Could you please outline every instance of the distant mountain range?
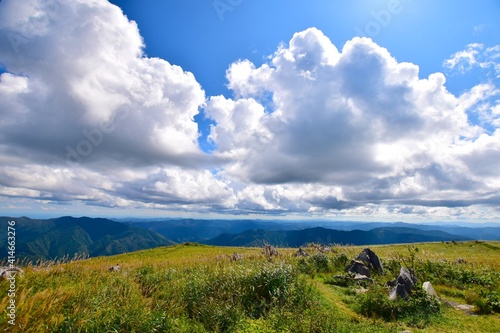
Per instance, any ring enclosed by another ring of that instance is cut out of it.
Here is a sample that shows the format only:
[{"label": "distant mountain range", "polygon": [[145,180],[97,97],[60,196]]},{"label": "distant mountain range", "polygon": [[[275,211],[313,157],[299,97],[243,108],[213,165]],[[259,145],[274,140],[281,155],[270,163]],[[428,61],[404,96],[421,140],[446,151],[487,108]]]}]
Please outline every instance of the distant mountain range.
[{"label": "distant mountain range", "polygon": [[455,224],[418,224],[398,222],[394,223],[376,222],[353,222],[321,221],[290,221],[268,220],[209,220],[187,219],[166,219],[162,220],[122,220],[135,226],[158,232],[167,238],[175,242],[196,242],[205,243],[218,236],[224,234],[238,234],[250,230],[266,230],[270,231],[301,230],[318,227],[342,231],[352,231],[356,230],[367,231],[380,228],[406,228],[415,229],[423,231],[440,231],[448,234],[455,235],[453,239],[457,240],[462,236],[468,239],[487,240],[500,240],[500,224],[489,224],[488,226],[468,224],[459,225]]},{"label": "distant mountain range", "polygon": [[320,227],[301,230],[248,230],[238,234],[223,234],[205,242],[205,244],[223,246],[261,246],[267,243],[283,247],[298,247],[308,243],[333,244],[372,245],[383,244],[406,243],[424,242],[447,241],[458,241],[471,240],[472,238],[464,236],[453,235],[442,231],[428,231],[411,228],[390,227],[378,228],[367,231],[358,230],[344,231],[328,229]]},{"label": "distant mountain range", "polygon": [[123,222],[128,223],[134,226],[157,232],[169,239],[178,243],[187,242],[198,242],[202,243],[220,235],[224,233],[239,233],[247,230],[256,229],[274,230],[305,229],[300,225],[294,226],[279,222],[256,220],[210,220],[188,219],[170,219],[166,220],[144,221],[132,221],[124,220]]},{"label": "distant mountain range", "polygon": [[[244,220],[155,219],[151,220],[126,219],[114,220],[101,218],[75,217],[63,217],[43,220],[24,217],[18,218],[0,217],[0,227],[5,231],[0,233],[0,244],[7,244],[7,220],[16,220],[16,258],[41,259],[51,259],[84,254],[92,257],[104,255],[111,255],[185,242],[197,242],[211,245],[230,246],[260,246],[265,243],[281,246],[297,247],[312,242],[327,244],[335,243],[361,245],[463,240],[500,240],[500,225],[477,226],[395,223],[377,223],[314,221]],[[7,246],[0,256],[0,260],[7,258]]]},{"label": "distant mountain range", "polygon": [[[106,219],[82,217],[83,218],[63,217],[45,220],[31,219],[26,217],[16,218],[0,217],[0,224],[4,232],[0,232],[0,244],[7,244],[7,223],[10,219],[15,221],[16,243],[16,258],[27,258],[31,260],[61,258],[65,256],[73,257],[75,254],[92,256],[111,255],[151,248],[164,245],[171,245],[175,243],[156,232]],[[7,245],[0,256],[5,259],[7,255]]]}]

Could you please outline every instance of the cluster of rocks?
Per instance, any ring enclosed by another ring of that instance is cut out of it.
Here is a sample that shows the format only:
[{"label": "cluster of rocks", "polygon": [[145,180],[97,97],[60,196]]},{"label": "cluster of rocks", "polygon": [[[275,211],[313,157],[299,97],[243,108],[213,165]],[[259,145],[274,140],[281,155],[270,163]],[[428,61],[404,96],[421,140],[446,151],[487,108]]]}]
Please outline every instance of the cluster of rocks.
[{"label": "cluster of rocks", "polygon": [[[328,246],[323,245],[314,243],[309,243],[311,244],[306,245],[306,247],[311,247],[318,251],[320,253],[330,253],[334,252],[332,248]],[[308,257],[311,255],[305,251],[302,247],[299,247],[298,251],[294,253],[293,257]]]},{"label": "cluster of rocks", "polygon": [[273,246],[269,245],[265,245],[263,248],[262,255],[263,253],[266,257],[270,258],[274,256],[276,257],[279,256],[279,253],[277,249]]},{"label": "cluster of rocks", "polygon": [[310,243],[306,245],[306,247],[310,247],[315,249],[319,252],[324,253],[329,253],[333,252],[333,249],[330,247],[322,244],[314,243]]},{"label": "cluster of rocks", "polygon": [[[400,272],[396,280],[386,282],[386,286],[391,287],[389,295],[389,300],[395,300],[399,297],[405,299],[411,294],[415,287],[418,281],[417,277],[415,275],[413,270],[409,270],[405,267],[401,267]],[[432,285],[429,281],[425,281],[422,286],[423,290],[430,296],[437,297],[437,294]]]},{"label": "cluster of rocks", "polygon": [[361,253],[346,266],[345,271],[353,273],[357,275],[358,279],[370,278],[372,271],[376,271],[380,273],[380,274],[384,274],[383,266],[378,256],[369,248],[365,248]]},{"label": "cluster of rocks", "polygon": [[322,253],[332,253],[333,251],[331,247],[325,246],[321,246],[317,247],[317,250]]},{"label": "cluster of rocks", "polygon": [[[346,266],[345,272],[355,273],[354,280],[361,281],[365,280],[372,281],[371,276],[372,272],[377,272],[383,275],[384,271],[382,263],[377,255],[369,248],[365,248],[361,253]],[[399,297],[405,299],[412,293],[418,281],[413,271],[414,270],[409,270],[405,267],[401,267],[398,277],[395,280],[387,282],[386,286],[391,288],[389,294],[389,299],[395,300]],[[430,296],[438,296],[429,281],[423,283],[423,288]]]}]

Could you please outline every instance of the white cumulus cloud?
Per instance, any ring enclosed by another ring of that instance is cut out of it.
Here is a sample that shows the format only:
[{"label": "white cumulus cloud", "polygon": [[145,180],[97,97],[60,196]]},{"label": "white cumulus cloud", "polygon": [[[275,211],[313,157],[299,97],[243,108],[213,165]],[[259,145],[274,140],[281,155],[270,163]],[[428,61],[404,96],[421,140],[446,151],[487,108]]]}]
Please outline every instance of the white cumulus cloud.
[{"label": "white cumulus cloud", "polygon": [[[354,38],[341,47],[335,46],[319,29],[311,28],[294,34],[289,42],[278,46],[267,62],[258,66],[244,59],[228,65],[226,75],[232,96],[207,96],[193,75],[163,59],[146,57],[144,43],[135,22],[128,20],[119,8],[104,0],[46,1],[28,0],[24,1],[4,0],[0,2],[0,46],[0,65],[7,70],[0,75],[0,195],[9,202],[3,207],[23,207],[35,201],[46,209],[77,203],[121,209],[159,209],[184,212],[240,214],[291,214],[311,216],[365,218],[405,218],[412,215],[422,218],[466,217],[471,219],[496,218],[500,201],[500,177],[497,166],[500,155],[498,91],[494,82],[481,83],[457,97],[447,90],[445,75],[437,72],[422,79],[417,65],[398,61],[387,50],[367,38]],[[497,71],[499,48],[474,44],[445,61],[446,67],[464,70],[475,67]],[[212,153],[205,153],[199,146],[200,134],[194,117],[202,110],[213,122],[208,139],[216,147]]]},{"label": "white cumulus cloud", "polygon": [[[385,49],[366,38],[353,38],[339,51],[320,30],[312,28],[294,35],[289,44],[280,46],[267,63],[259,67],[246,60],[233,63],[227,71],[228,87],[234,90],[234,100],[219,96],[210,98],[205,112],[217,123],[212,128],[210,137],[218,148],[215,153],[233,160],[225,169],[225,174],[250,184],[237,194],[244,208],[292,212],[286,193],[274,190],[277,185],[293,189],[295,206],[305,211],[354,211],[372,205],[411,205],[417,207],[409,211],[422,214],[426,210],[418,207],[462,207],[480,203],[492,204],[492,192],[498,191],[499,187],[481,176],[473,157],[481,151],[478,138],[482,133],[492,141],[497,140],[469,121],[468,111],[493,93],[491,87],[479,86],[459,97],[453,95],[446,88],[446,77],[439,72],[420,79],[418,66],[410,63],[400,63]],[[305,184],[337,189],[334,194],[313,188],[306,189]],[[484,161],[487,168],[492,168],[484,154],[478,161]],[[490,145],[489,154],[500,151]]]},{"label": "white cumulus cloud", "polygon": [[[216,204],[225,188],[211,173],[201,167],[208,163],[209,158],[198,146],[198,125],[193,119],[205,101],[204,92],[192,74],[162,59],[146,57],[143,52],[144,45],[136,23],[127,19],[119,8],[106,1],[10,1],[0,2],[0,36],[7,36],[0,41],[0,61],[7,71],[0,75],[0,149],[2,164],[0,171],[0,183],[6,196],[44,199],[56,202],[76,200],[99,205],[125,205],[147,201],[209,201],[212,194]],[[167,186],[150,174],[152,165],[162,170]],[[139,182],[143,182],[143,191],[139,197],[129,197]],[[179,168],[186,168],[185,173],[178,172]]]}]

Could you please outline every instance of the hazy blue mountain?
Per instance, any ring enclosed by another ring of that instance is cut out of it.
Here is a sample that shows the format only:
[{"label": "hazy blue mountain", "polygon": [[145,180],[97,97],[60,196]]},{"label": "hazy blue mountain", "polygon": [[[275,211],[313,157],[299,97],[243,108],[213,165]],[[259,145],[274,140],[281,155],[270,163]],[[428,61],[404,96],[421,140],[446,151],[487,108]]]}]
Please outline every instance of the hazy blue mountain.
[{"label": "hazy blue mountain", "polygon": [[373,229],[368,231],[358,230],[347,231],[328,229],[320,227],[301,230],[264,230],[260,229],[248,230],[238,234],[223,234],[205,242],[206,244],[224,246],[261,246],[265,243],[285,247],[298,247],[311,242],[326,244],[338,243],[341,244],[366,245],[404,243],[441,241],[449,241],[472,240],[469,237],[454,235],[441,231],[428,231],[411,228],[386,227]]},{"label": "hazy blue mountain", "polygon": [[248,230],[258,229],[265,230],[300,230],[318,227],[343,231],[350,231],[357,230],[368,231],[379,228],[406,228],[417,229],[427,231],[442,231],[451,234],[468,237],[480,240],[500,240],[500,225],[496,224],[486,227],[480,224],[475,227],[470,224],[451,225],[449,224],[418,224],[398,222],[394,223],[380,222],[355,222],[333,221],[294,221],[272,220],[209,220],[185,219],[137,220],[127,221],[135,226],[158,232],[167,238],[177,242],[205,242],[222,234],[236,234]]},{"label": "hazy blue mountain", "polygon": [[[5,232],[0,233],[0,244],[7,244],[7,221],[12,220],[16,222],[15,228],[16,234],[16,258],[22,258],[26,257],[32,260],[60,258],[67,255],[72,257],[76,254],[86,254],[90,256],[110,255],[173,244],[172,241],[155,232],[106,219],[82,217],[81,218],[65,217],[44,220],[38,219],[31,219],[26,217],[16,218],[0,217],[0,224]],[[7,255],[5,250],[0,258],[5,258]]]},{"label": "hazy blue mountain", "polygon": [[455,225],[438,225],[424,224],[414,225],[412,224],[399,222],[394,224],[394,226],[405,227],[413,227],[417,228],[421,230],[436,230],[458,235],[470,237],[474,239],[481,240],[500,240],[500,227],[498,224],[495,226],[484,226],[479,224],[475,226],[471,226],[470,224],[466,224],[469,226]]},{"label": "hazy blue mountain", "polygon": [[284,229],[288,230],[292,229],[304,229],[300,223],[295,226],[284,223],[271,221],[257,220],[209,220],[187,219],[167,219],[165,220],[141,221],[125,221],[134,226],[144,228],[158,233],[175,242],[203,242],[224,233],[239,233],[251,229],[279,230]]}]

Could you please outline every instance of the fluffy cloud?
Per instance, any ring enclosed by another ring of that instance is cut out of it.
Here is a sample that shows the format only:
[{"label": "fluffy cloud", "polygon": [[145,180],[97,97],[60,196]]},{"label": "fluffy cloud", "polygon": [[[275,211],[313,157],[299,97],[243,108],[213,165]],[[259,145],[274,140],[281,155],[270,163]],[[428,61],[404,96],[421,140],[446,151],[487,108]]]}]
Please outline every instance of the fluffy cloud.
[{"label": "fluffy cloud", "polygon": [[[419,163],[424,165],[433,159],[427,152],[439,143],[450,143],[467,128],[467,118],[464,112],[457,112],[458,99],[446,91],[443,74],[433,74],[427,79],[419,80],[417,66],[406,63],[397,63],[388,52],[368,39],[357,38],[348,42],[340,53],[319,30],[311,29],[293,36],[289,48],[282,47],[274,54],[271,66],[266,65],[256,69],[246,61],[233,64],[228,71],[229,86],[236,89],[237,100],[233,101],[220,96],[211,98],[207,108],[209,114],[218,124],[212,128],[211,138],[217,146],[220,153],[237,157],[239,175],[257,183],[328,182],[347,185],[364,181],[383,175],[391,175],[405,168],[404,163]],[[267,95],[272,95],[272,101],[266,103],[260,100]]]},{"label": "fluffy cloud", "polygon": [[462,50],[455,53],[448,59],[444,61],[443,66],[452,70],[456,70],[463,73],[467,72],[477,67],[484,69],[491,70],[493,74],[496,78],[500,78],[500,65],[499,61],[500,57],[500,45],[496,45],[491,47],[486,47],[482,44],[478,43],[468,44],[465,50]]},{"label": "fluffy cloud", "polygon": [[185,164],[204,156],[197,145],[198,129],[193,119],[204,100],[204,93],[192,74],[161,59],[144,57],[142,40],[136,25],[125,17],[119,8],[104,1],[45,2],[33,1],[3,1],[0,13],[0,33],[8,37],[0,49],[0,57],[8,72],[0,76],[0,93],[7,106],[2,112],[1,132],[2,140],[12,152],[17,151],[21,154],[37,152],[33,158],[58,161],[65,158],[71,162],[85,162],[107,158],[114,160],[132,159],[137,163],[160,163]]},{"label": "fluffy cloud", "polygon": [[[453,207],[492,203],[492,192],[498,191],[499,187],[483,176],[481,165],[498,179],[493,163],[499,150],[492,142],[498,142],[495,135],[485,134],[483,129],[470,124],[467,113],[487,96],[498,94],[492,86],[478,86],[458,98],[446,90],[444,74],[436,73],[424,79],[419,78],[417,65],[407,63],[399,63],[383,48],[366,38],[356,38],[346,43],[340,52],[319,30],[312,28],[294,35],[288,46],[281,46],[272,56],[269,63],[258,67],[245,60],[233,63],[227,71],[228,85],[234,92],[234,100],[219,96],[210,98],[205,112],[217,123],[212,128],[210,137],[218,148],[217,154],[234,159],[225,171],[229,176],[262,185],[248,187],[239,194],[247,208],[251,201],[263,210],[292,210],[282,200],[288,203],[286,194],[271,195],[278,184],[294,188],[301,193],[298,206],[309,211],[325,209],[348,210],[372,204],[383,205],[448,206]],[[334,194],[305,188],[300,183],[342,189]],[[308,191],[315,191],[317,198],[311,199]],[[489,149],[482,143],[490,140]]]},{"label": "fluffy cloud", "polygon": [[[26,197],[57,202],[77,200],[93,204],[112,206],[125,206],[134,202],[186,202],[191,199],[194,204],[211,199],[217,204],[226,189],[210,172],[203,169],[210,159],[198,146],[198,125],[192,120],[205,100],[205,94],[192,74],[161,59],[144,57],[143,50],[144,45],[136,24],[125,17],[119,8],[105,1],[30,1],[3,1],[0,5],[0,35],[8,37],[1,39],[0,60],[8,72],[0,74],[0,97],[2,101],[0,116],[0,151],[1,155],[0,182],[5,196]],[[188,192],[182,184],[191,188]]]},{"label": "fluffy cloud", "polygon": [[[319,30],[312,28],[295,34],[288,44],[282,44],[264,65],[256,66],[246,59],[230,64],[227,73],[228,86],[234,96],[213,96],[208,98],[192,74],[162,59],[146,57],[143,53],[144,44],[135,23],[127,19],[119,8],[103,0],[87,1],[25,1],[3,0],[0,5],[0,41],[0,65],[7,71],[0,75],[0,195],[11,204],[22,206],[31,201],[44,205],[81,203],[85,205],[118,208],[156,209],[202,213],[213,212],[233,214],[293,214],[331,217],[386,218],[466,216],[471,219],[498,216],[500,177],[496,165],[500,157],[498,89],[493,82],[479,85],[457,97],[446,90],[446,77],[439,72],[420,79],[417,65],[399,62],[385,49],[366,38],[354,38],[339,49]],[[495,68],[495,48],[471,47],[470,53],[455,54],[446,64],[450,68]],[[214,122],[208,138],[217,148],[209,154],[200,150],[198,125],[193,119],[201,110]],[[489,57],[487,63],[480,55],[480,50]],[[474,126],[469,119],[473,116],[479,120]]]}]

